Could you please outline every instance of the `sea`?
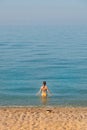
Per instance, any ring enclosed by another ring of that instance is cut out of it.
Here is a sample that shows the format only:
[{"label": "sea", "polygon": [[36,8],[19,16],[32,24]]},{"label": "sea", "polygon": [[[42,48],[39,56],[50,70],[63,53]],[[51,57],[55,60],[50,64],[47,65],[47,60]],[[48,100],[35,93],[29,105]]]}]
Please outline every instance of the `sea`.
[{"label": "sea", "polygon": [[[3,26],[5,25],[1,26],[0,27],[0,106],[83,106],[81,107],[87,106],[87,26],[85,25],[57,25],[53,26],[48,25],[44,26],[40,25],[36,26],[22,25],[9,25]],[[46,98],[41,98],[41,95],[36,95],[42,85],[43,81],[46,81],[48,88],[52,94],[51,96],[48,92],[48,97]]]}]

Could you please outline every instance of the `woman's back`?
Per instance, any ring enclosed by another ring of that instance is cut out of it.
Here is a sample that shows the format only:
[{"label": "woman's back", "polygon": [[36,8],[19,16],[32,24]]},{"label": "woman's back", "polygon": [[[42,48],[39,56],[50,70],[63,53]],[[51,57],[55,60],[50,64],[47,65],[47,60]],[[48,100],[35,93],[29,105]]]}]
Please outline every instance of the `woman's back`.
[{"label": "woman's back", "polygon": [[47,97],[47,90],[48,90],[47,86],[42,86],[41,89],[41,95],[45,97],[46,95]]}]

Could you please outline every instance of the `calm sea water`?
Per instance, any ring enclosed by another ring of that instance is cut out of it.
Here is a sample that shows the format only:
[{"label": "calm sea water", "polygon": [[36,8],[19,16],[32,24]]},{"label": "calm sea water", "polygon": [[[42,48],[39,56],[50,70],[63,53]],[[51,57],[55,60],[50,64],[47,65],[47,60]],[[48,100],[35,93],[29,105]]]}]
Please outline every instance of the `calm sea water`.
[{"label": "calm sea water", "polygon": [[[40,106],[45,105],[58,106],[62,105],[67,106],[67,105],[74,106],[87,106],[87,26],[63,26],[51,27],[43,26],[45,27],[37,26],[39,27],[33,26],[35,27],[25,26],[4,26],[0,27],[0,106],[6,106],[10,105],[10,106],[14,105],[21,106]],[[47,80],[47,85],[52,93],[53,93],[53,96],[48,96],[48,100],[42,99],[36,95],[41,85],[43,80]]]}]

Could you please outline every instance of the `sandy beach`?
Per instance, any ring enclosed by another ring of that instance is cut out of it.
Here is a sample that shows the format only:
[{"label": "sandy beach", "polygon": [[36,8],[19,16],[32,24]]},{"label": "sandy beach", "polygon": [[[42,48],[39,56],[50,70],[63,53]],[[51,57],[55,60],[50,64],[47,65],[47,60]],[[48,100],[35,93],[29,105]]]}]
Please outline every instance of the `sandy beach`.
[{"label": "sandy beach", "polygon": [[87,107],[81,108],[64,107],[1,107],[0,110],[0,130],[87,130]]}]

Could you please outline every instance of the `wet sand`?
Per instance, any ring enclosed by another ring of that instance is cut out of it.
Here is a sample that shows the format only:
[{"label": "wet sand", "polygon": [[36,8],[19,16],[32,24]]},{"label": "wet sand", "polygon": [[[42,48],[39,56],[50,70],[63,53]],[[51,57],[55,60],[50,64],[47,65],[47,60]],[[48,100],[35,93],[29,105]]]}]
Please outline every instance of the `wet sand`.
[{"label": "wet sand", "polygon": [[1,107],[0,110],[0,130],[87,130],[87,107],[82,107],[84,108],[78,107],[74,108],[70,107]]}]

